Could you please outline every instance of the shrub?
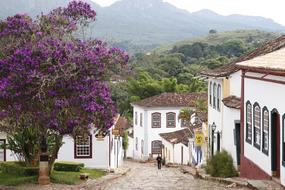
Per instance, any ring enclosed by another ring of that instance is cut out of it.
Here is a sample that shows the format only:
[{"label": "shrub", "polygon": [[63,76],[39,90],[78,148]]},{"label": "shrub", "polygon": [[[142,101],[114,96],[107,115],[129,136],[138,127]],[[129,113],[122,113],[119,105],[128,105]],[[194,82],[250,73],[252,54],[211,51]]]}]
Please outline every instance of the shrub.
[{"label": "shrub", "polygon": [[214,177],[224,177],[224,178],[237,176],[238,174],[233,164],[233,160],[230,154],[224,150],[223,151],[216,154],[209,159],[205,168],[207,173]]},{"label": "shrub", "polygon": [[69,162],[56,162],[54,165],[54,170],[59,171],[68,171],[79,172],[81,168],[82,169],[84,166],[84,164],[83,163]]},{"label": "shrub", "polygon": [[38,175],[39,169],[38,167],[26,167],[23,162],[2,162],[0,165],[1,170],[4,174],[8,174],[20,176],[34,176]]}]

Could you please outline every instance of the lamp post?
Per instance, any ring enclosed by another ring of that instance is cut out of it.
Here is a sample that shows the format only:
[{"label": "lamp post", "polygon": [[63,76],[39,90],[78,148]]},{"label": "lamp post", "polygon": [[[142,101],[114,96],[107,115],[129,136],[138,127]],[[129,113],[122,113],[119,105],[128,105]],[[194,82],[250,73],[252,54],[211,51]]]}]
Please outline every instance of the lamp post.
[{"label": "lamp post", "polygon": [[211,124],[212,134],[212,142],[211,151],[213,157],[214,154],[214,133],[216,129],[216,125],[214,121],[212,125]]}]

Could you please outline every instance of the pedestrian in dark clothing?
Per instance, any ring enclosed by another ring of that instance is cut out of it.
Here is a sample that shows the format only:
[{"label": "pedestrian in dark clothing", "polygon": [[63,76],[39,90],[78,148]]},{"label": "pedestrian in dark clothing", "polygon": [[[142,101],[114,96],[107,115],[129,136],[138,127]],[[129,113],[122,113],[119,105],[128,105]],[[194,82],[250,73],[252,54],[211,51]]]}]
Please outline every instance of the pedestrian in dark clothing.
[{"label": "pedestrian in dark clothing", "polygon": [[159,169],[161,169],[162,160],[162,156],[161,158],[160,154],[158,154],[157,159],[156,157],[158,168]]}]

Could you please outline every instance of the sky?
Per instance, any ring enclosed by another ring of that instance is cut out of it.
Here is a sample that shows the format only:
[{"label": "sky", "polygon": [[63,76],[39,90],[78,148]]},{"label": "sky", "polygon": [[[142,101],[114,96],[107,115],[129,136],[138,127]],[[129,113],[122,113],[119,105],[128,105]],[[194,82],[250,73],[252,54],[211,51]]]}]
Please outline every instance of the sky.
[{"label": "sky", "polygon": [[[203,9],[209,9],[223,15],[238,14],[253,16],[261,16],[266,18],[270,18],[279,23],[285,26],[285,13],[284,9],[285,5],[285,0],[163,0],[170,3],[177,7],[185,9],[191,12],[197,11]],[[108,6],[119,0],[91,0],[103,6]]]}]

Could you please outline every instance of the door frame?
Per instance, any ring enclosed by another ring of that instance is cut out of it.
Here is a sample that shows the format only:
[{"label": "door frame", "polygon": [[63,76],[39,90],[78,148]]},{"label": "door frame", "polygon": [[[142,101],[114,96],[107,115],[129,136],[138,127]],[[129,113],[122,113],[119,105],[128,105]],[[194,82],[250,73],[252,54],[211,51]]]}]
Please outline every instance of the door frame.
[{"label": "door frame", "polygon": [[280,177],[280,115],[277,109],[273,109],[271,112],[271,147],[270,145],[271,151],[271,170],[274,177]]},{"label": "door frame", "polygon": [[235,124],[234,132],[234,136],[236,148],[236,152],[237,166],[240,166],[241,150],[241,126],[240,121],[235,121],[234,126]]}]

